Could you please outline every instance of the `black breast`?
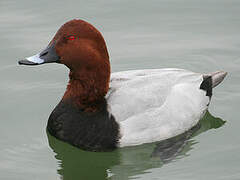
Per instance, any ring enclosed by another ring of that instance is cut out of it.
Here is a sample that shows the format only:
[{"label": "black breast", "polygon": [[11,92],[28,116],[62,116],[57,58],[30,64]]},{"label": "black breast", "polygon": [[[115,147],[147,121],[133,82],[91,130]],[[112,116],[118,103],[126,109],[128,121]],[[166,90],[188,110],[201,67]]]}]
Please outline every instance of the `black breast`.
[{"label": "black breast", "polygon": [[94,151],[109,151],[114,149],[117,147],[119,138],[119,126],[112,115],[107,111],[107,105],[105,101],[102,108],[99,112],[94,113],[90,113],[84,112],[69,103],[61,101],[56,107],[51,114],[49,118],[47,128],[50,134],[61,140],[80,148],[85,150]]}]

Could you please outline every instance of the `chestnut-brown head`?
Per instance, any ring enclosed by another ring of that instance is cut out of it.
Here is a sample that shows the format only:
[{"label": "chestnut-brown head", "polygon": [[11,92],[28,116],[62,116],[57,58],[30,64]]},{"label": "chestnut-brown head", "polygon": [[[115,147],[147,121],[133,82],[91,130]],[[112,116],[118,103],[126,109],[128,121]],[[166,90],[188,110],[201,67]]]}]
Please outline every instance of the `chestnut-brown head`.
[{"label": "chestnut-brown head", "polygon": [[50,43],[56,42],[55,46],[56,52],[60,58],[60,63],[62,63],[69,67],[72,71],[80,68],[96,68],[105,64],[109,64],[109,58],[105,42],[102,36],[98,30],[90,24],[82,20],[71,20],[63,25],[58,31]]},{"label": "chestnut-brown head", "polygon": [[48,45],[42,52],[34,56],[27,58],[23,60],[19,61],[19,64],[30,65],[36,65],[55,62],[60,63],[65,65],[71,70],[69,75],[70,79],[68,87],[63,99],[71,99],[75,102],[80,106],[91,106],[101,100],[106,94],[108,90],[110,74],[110,68],[109,57],[106,45],[104,39],[99,31],[94,27],[90,24],[82,20],[78,20],[74,19],[62,25]]}]

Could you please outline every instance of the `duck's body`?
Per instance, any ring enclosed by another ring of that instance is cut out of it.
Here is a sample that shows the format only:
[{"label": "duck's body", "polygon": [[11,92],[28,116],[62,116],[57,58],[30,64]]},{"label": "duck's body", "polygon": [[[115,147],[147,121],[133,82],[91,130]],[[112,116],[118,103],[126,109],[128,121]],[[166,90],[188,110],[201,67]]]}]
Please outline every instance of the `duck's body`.
[{"label": "duck's body", "polygon": [[[130,146],[164,140],[183,133],[195,126],[207,110],[212,93],[212,88],[219,84],[226,77],[226,72],[218,72],[205,75],[181,69],[159,69],[137,70],[113,73],[110,79],[110,66],[106,46],[103,38],[99,32],[91,25],[81,20],[73,20],[63,25],[45,50],[40,54],[19,62],[20,64],[33,65],[41,64],[49,62],[58,62],[64,64],[70,68],[70,80],[66,91],[61,101],[56,107],[49,117],[47,129],[51,134],[59,139],[86,150],[97,151],[102,151],[111,150],[119,147]],[[80,38],[76,38],[66,39],[69,30],[71,34],[76,33],[82,34]]]},{"label": "duck's body", "polygon": [[[212,80],[216,75],[209,75],[210,79],[204,78],[204,75],[181,69],[148,69],[144,70],[136,70],[113,73],[111,74],[110,88],[105,100],[102,105],[100,111],[92,113],[84,112],[71,104],[71,100],[67,102],[61,101],[50,115],[48,123],[48,129],[51,134],[64,141],[70,142],[72,144],[86,150],[99,151],[111,150],[118,147],[130,146],[159,141],[173,137],[183,133],[195,126],[205,113],[210,102],[212,87]],[[204,81],[208,88],[201,87]],[[217,72],[223,76],[225,72]]]}]

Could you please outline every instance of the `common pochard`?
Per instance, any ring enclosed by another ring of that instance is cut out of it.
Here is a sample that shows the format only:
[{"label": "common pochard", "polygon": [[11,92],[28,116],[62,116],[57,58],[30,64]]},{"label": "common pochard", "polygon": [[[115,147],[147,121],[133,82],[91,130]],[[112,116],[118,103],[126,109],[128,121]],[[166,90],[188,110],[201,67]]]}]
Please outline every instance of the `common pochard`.
[{"label": "common pochard", "polygon": [[30,65],[38,65],[46,63],[58,63],[66,65],[70,69],[69,78],[69,83],[61,101],[52,112],[48,120],[47,130],[52,135],[61,140],[85,150],[94,151],[107,151],[112,150],[118,147],[131,146],[163,140],[176,136],[194,127],[204,115],[209,105],[212,94],[212,89],[219,84],[223,80],[227,73],[222,71],[206,74],[195,73],[187,70],[170,68],[164,69],[155,69],[135,70],[119,72],[111,74],[108,51],[103,37],[99,31],[92,25],[82,20],[71,20],[61,26],[54,37],[43,51],[33,56],[19,61],[19,64]]}]

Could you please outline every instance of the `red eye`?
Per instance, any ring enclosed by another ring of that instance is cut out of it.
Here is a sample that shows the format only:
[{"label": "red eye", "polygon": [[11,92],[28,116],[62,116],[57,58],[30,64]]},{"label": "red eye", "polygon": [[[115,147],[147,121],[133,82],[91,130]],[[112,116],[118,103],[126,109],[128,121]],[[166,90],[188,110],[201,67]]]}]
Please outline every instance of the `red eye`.
[{"label": "red eye", "polygon": [[67,37],[68,40],[72,40],[76,39],[76,37],[72,35],[71,35]]}]

